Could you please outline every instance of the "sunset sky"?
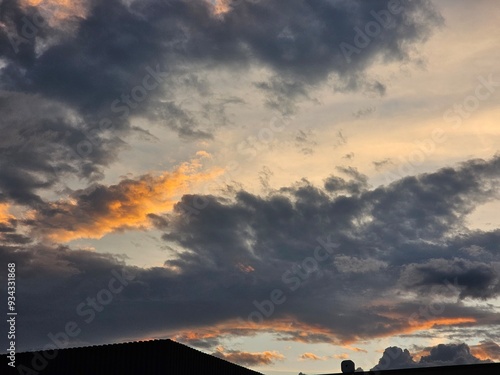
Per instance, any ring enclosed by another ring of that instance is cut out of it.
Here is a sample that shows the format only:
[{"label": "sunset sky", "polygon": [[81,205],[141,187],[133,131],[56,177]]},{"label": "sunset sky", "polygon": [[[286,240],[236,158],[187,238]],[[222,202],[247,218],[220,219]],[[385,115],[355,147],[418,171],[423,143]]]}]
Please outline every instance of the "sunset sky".
[{"label": "sunset sky", "polygon": [[[318,0],[4,0],[0,2],[0,286],[6,301],[7,263],[17,263],[17,351],[36,350],[56,344],[62,347],[169,338],[269,375],[339,372],[342,359],[350,359],[365,370],[466,363],[500,360],[500,127],[500,2],[493,0],[376,1]],[[78,331],[70,338],[64,328],[73,321]]]}]

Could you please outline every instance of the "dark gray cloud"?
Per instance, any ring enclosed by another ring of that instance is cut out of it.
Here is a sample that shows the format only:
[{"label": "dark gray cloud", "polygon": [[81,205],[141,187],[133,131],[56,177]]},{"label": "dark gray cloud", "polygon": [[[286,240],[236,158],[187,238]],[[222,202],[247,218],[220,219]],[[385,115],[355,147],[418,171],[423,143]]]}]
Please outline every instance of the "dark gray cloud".
[{"label": "dark gray cloud", "polygon": [[358,194],[367,190],[368,184],[366,176],[361,174],[355,169],[351,167],[337,167],[337,170],[352,178],[347,181],[341,177],[335,176],[331,176],[326,179],[324,183],[324,187],[326,191],[337,194],[341,193],[354,194]]},{"label": "dark gray cloud", "polygon": [[427,294],[432,290],[437,293],[442,292],[449,295],[451,290],[443,286],[443,280],[451,281],[459,279],[464,284],[458,287],[460,291],[459,297],[462,298],[488,299],[498,295],[500,291],[500,262],[486,263],[484,258],[480,261],[474,261],[460,258],[446,259],[438,259],[430,259],[428,262],[406,266],[402,272],[400,281],[405,287],[423,294]]},{"label": "dark gray cloud", "polygon": [[[140,82],[147,66],[161,62],[168,73],[173,73],[182,64],[201,63],[245,66],[254,62],[270,67],[279,78],[259,85],[288,97],[302,92],[297,85],[310,85],[323,81],[332,73],[354,82],[380,55],[387,61],[408,59],[411,46],[425,41],[442,19],[429,1],[401,1],[392,14],[387,9],[392,9],[388,1],[356,2],[353,6],[346,2],[281,0],[265,1],[239,1],[232,4],[230,11],[221,18],[212,16],[209,3],[174,0],[166,2],[154,0],[133,2],[128,6],[119,0],[105,1],[89,1],[88,15],[79,21],[78,29],[71,38],[51,47],[38,57],[33,51],[28,61],[10,53],[5,54],[9,62],[2,75],[6,87],[14,89],[21,88],[57,99],[80,109],[105,110],[110,102]],[[377,22],[375,14],[388,13],[391,27],[380,27],[379,35],[372,37],[365,47],[347,61],[340,48],[342,42],[355,43],[356,27],[364,29],[369,22]],[[3,38],[22,29],[17,2],[11,0],[2,5],[6,9],[4,20],[9,28],[1,33]],[[47,27],[38,27],[42,41]],[[26,69],[23,75],[16,67]],[[3,49],[7,52],[8,48],[5,40]]]},{"label": "dark gray cloud", "polygon": [[484,362],[472,355],[469,346],[463,343],[461,344],[440,344],[430,349],[430,354],[426,356],[421,356],[420,363],[432,366],[447,365],[455,365],[472,364]]},{"label": "dark gray cloud", "polygon": [[412,355],[410,353],[407,349],[402,349],[398,347],[390,347],[385,349],[383,354],[378,363],[372,370],[375,371],[381,370],[398,369],[416,367],[417,363],[413,359]]},{"label": "dark gray cloud", "polygon": [[0,188],[2,192],[2,200],[9,200],[18,204],[39,205],[44,204],[37,192],[41,190],[55,189],[57,182],[67,174],[75,174],[90,181],[100,179],[103,175],[103,167],[116,160],[117,154],[123,144],[117,133],[111,134],[109,130],[96,124],[88,124],[94,127],[89,130],[82,120],[72,111],[58,103],[38,96],[4,91],[0,93],[0,129],[4,135],[0,143],[2,154],[0,173]]},{"label": "dark gray cloud", "polygon": [[[296,100],[308,98],[310,89],[332,77],[345,90],[369,89],[383,93],[383,84],[366,80],[364,71],[377,61],[408,60],[413,47],[424,42],[443,20],[429,1],[403,1],[390,13],[388,1],[346,2],[287,0],[233,2],[224,16],[214,16],[208,2],[195,2],[183,0],[111,1],[93,0],[85,3],[86,11],[52,24],[36,7],[21,7],[18,0],[6,0],[1,3],[0,57],[5,65],[0,71],[0,114],[4,145],[0,151],[5,155],[0,182],[4,197],[22,204],[41,204],[38,191],[53,188],[58,181],[70,175],[92,181],[102,178],[104,169],[114,161],[123,145],[123,137],[131,131],[128,115],[141,116],[164,123],[186,140],[213,137],[214,123],[225,124],[224,105],[239,98],[226,98],[214,105],[209,83],[197,74],[200,70],[226,69],[243,72],[252,65],[267,67],[272,73],[270,80],[256,83],[267,96],[268,105],[283,113],[294,113]],[[379,21],[379,32],[347,59],[340,47],[342,43],[356,44],[357,27],[363,29]],[[201,101],[197,111],[175,98],[179,88],[191,88]],[[377,19],[388,16],[388,25]],[[33,24],[28,33],[26,19]]]},{"label": "dark gray cloud", "polygon": [[[164,267],[136,270],[125,265],[122,259],[92,252],[32,244],[13,243],[1,249],[2,260],[19,262],[19,303],[23,310],[23,321],[19,323],[20,346],[42,344],[48,332],[61,329],[61,324],[69,320],[83,321],[74,309],[81,303],[107,286],[113,269],[125,268],[136,272],[137,277],[89,324],[78,338],[83,342],[102,342],[182,330],[200,331],[207,326],[217,327],[208,337],[213,344],[219,336],[252,335],[259,329],[274,332],[279,339],[307,342],[341,342],[400,334],[411,334],[434,328],[454,336],[454,328],[466,326],[476,331],[500,323],[499,313],[492,309],[464,305],[459,298],[488,299],[498,296],[498,278],[493,263],[499,261],[499,231],[484,232],[467,230],[463,219],[476,205],[497,197],[500,157],[489,160],[471,160],[456,167],[402,179],[387,186],[369,188],[357,170],[346,168],[344,185],[357,188],[340,191],[317,188],[305,180],[260,197],[241,190],[231,197],[187,195],[175,206],[174,213],[165,216],[149,215],[152,221],[162,232],[167,245],[179,250],[176,256],[167,260]],[[266,318],[259,311],[262,302],[270,299],[274,289],[282,292],[276,299],[284,302],[263,309],[270,315]],[[241,318],[244,323],[254,318],[260,313],[264,321],[255,327],[235,326],[227,323]],[[391,295],[392,302],[371,304],[383,295]],[[479,260],[476,252],[464,251],[474,246],[480,247],[484,253]],[[14,223],[6,224],[7,234],[15,233]],[[281,323],[292,317],[295,324]],[[55,301],[49,307],[45,301]]]}]

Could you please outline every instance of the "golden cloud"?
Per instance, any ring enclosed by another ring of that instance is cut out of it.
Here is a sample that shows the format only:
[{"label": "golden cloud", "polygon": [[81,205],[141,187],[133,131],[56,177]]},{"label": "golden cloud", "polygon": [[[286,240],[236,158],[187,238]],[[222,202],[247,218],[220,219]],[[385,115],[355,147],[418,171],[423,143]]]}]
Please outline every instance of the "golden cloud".
[{"label": "golden cloud", "polygon": [[21,0],[21,6],[25,8],[28,7],[37,7],[39,11],[45,19],[47,19],[51,26],[55,26],[62,21],[72,17],[86,18],[88,11],[88,2],[84,0]]},{"label": "golden cloud", "polygon": [[213,179],[224,171],[218,167],[206,172],[200,172],[201,162],[199,158],[183,164],[172,172],[166,172],[157,176],[150,174],[144,175],[134,179],[125,179],[114,185],[108,186],[98,185],[74,192],[70,197],[51,203],[49,209],[42,212],[34,212],[32,221],[33,234],[55,242],[65,242],[82,238],[89,238],[98,239],[109,233],[122,230],[133,229],[147,229],[153,227],[149,215],[161,214],[170,211],[181,196],[191,191],[194,185]]},{"label": "golden cloud", "polygon": [[359,352],[368,353],[367,350],[362,349],[360,348],[354,347],[350,345],[343,345],[344,348],[352,351]]},{"label": "golden cloud", "polygon": [[438,326],[449,326],[465,324],[470,323],[475,323],[478,321],[474,318],[470,317],[458,317],[454,318],[438,318],[420,322],[409,324],[411,325],[399,333],[410,333],[415,331],[426,330],[434,328]]},{"label": "golden cloud", "polygon": [[[317,341],[335,343],[339,343],[333,332],[327,328],[301,322],[293,318],[284,318],[278,320],[268,321],[264,321],[258,324],[239,319],[230,320],[219,324],[208,327],[198,327],[194,329],[173,332],[165,332],[160,335],[165,336],[172,336],[177,340],[188,344],[192,341],[196,341],[211,340],[228,336],[253,336],[257,334],[265,332],[279,334],[283,340],[305,342],[305,343]],[[322,340],[317,340],[319,336]]]},{"label": "golden cloud", "polygon": [[239,364],[248,366],[267,365],[272,364],[275,360],[280,360],[280,361],[285,359],[284,355],[276,351],[250,352],[241,351],[235,350],[230,350],[226,351],[223,347],[219,346],[216,351],[213,355],[231,362]]},{"label": "golden cloud", "polygon": [[316,354],[309,352],[305,352],[307,353],[303,353],[300,357],[301,360],[316,360],[314,361],[320,360],[324,360],[327,358],[318,356]]},{"label": "golden cloud", "polygon": [[[340,345],[347,349],[359,352],[367,352],[364,350],[350,345],[355,342],[362,338],[356,336],[351,338],[339,338],[339,335],[331,329],[298,321],[292,317],[269,321],[264,321],[258,324],[245,321],[241,319],[229,321],[209,327],[198,327],[194,330],[176,331],[173,336],[180,341],[189,344],[190,341],[195,341],[212,340],[224,337],[235,336],[252,336],[265,332],[279,335],[280,340],[292,341],[306,343],[330,343],[336,345]],[[454,318],[439,318],[417,324],[409,324],[403,327],[395,327],[377,335],[374,337],[388,337],[401,334],[406,334],[422,330],[427,330],[441,326],[451,326],[477,322],[476,319],[467,317],[458,317]],[[173,332],[168,332],[163,334],[171,336]]]},{"label": "golden cloud", "polygon": [[479,344],[470,347],[471,353],[476,357],[482,360],[487,360],[500,361],[500,346],[492,340],[486,340],[488,341],[483,341]]},{"label": "golden cloud", "polygon": [[9,212],[10,205],[6,203],[0,203],[0,224],[9,224],[11,220],[15,219],[13,215],[12,216]]},{"label": "golden cloud", "polygon": [[207,0],[212,6],[212,10],[215,16],[221,16],[230,11],[230,4],[231,0]]}]

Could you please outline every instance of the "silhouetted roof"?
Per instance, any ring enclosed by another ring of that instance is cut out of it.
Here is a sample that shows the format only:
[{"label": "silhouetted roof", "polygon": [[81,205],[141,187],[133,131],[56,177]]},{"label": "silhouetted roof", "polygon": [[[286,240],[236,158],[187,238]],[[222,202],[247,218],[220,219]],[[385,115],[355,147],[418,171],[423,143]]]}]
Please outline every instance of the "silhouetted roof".
[{"label": "silhouetted roof", "polygon": [[[461,365],[450,366],[434,367],[413,368],[407,369],[372,371],[349,373],[355,375],[500,375],[500,363],[487,364]],[[324,374],[327,375],[346,375],[339,373],[337,374]]]},{"label": "silhouetted roof", "polygon": [[[7,368],[12,374],[41,375],[105,375],[113,374],[120,375],[199,374],[263,375],[259,373],[202,352],[171,340],[155,340],[147,341],[66,349],[62,349],[55,352],[28,352],[16,354],[16,371],[7,365],[7,354],[1,355],[0,373],[5,374],[2,369]],[[20,366],[24,366],[24,372],[19,372]]]}]

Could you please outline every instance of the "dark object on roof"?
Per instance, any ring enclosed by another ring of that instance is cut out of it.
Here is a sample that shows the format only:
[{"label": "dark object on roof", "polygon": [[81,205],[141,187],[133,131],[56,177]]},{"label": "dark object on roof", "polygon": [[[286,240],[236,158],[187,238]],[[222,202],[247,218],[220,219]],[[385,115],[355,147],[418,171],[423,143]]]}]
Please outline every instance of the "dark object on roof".
[{"label": "dark object on roof", "polygon": [[16,370],[7,365],[9,361],[6,354],[0,355],[0,374],[47,375],[154,375],[174,374],[263,375],[259,373],[210,355],[201,352],[171,340],[155,340],[149,341],[66,349],[50,352],[29,352],[16,354]]},{"label": "dark object on roof", "polygon": [[[461,365],[434,367],[412,368],[407,369],[393,370],[370,371],[362,372],[349,372],[349,374],[356,375],[500,375],[500,363],[487,363],[485,364]],[[343,375],[341,374],[329,374],[332,375]]]},{"label": "dark object on roof", "polygon": [[342,373],[353,373],[355,370],[355,365],[353,361],[349,360],[343,360],[341,364]]}]

